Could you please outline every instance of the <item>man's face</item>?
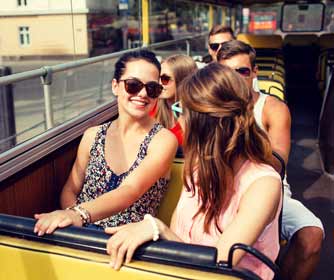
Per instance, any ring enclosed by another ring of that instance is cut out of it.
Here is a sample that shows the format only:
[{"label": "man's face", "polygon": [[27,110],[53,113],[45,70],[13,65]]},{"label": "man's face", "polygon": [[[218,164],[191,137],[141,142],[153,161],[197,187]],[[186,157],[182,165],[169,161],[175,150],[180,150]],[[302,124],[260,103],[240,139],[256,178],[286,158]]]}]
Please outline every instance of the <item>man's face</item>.
[{"label": "man's face", "polygon": [[[221,46],[221,44],[228,41],[233,40],[233,38],[230,33],[226,32],[227,33],[220,33],[213,35],[209,37],[209,45],[208,49],[209,53],[214,61],[217,61],[216,55]],[[213,48],[210,47],[210,44],[216,44],[212,46]],[[217,45],[218,43],[218,47]]]},{"label": "man's face", "polygon": [[239,54],[227,59],[223,59],[218,62],[221,64],[227,66],[233,69],[241,75],[245,80],[250,90],[253,91],[253,78],[256,78],[257,71],[257,67],[252,68],[251,62],[248,54]]}]

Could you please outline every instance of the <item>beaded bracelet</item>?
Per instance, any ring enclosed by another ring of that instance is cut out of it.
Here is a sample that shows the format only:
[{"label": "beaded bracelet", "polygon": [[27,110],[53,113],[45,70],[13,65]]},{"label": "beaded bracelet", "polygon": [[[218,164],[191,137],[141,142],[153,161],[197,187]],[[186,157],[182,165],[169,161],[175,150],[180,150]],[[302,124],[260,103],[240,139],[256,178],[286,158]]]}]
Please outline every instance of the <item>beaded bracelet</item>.
[{"label": "beaded bracelet", "polygon": [[153,216],[149,214],[145,214],[144,219],[145,220],[149,220],[153,228],[153,241],[157,241],[159,238],[159,231],[158,226]]},{"label": "beaded bracelet", "polygon": [[82,223],[83,226],[87,226],[86,225],[91,223],[91,216],[89,212],[84,208],[79,205],[76,205],[66,208],[66,210],[70,210],[74,211],[79,214],[81,219]]}]

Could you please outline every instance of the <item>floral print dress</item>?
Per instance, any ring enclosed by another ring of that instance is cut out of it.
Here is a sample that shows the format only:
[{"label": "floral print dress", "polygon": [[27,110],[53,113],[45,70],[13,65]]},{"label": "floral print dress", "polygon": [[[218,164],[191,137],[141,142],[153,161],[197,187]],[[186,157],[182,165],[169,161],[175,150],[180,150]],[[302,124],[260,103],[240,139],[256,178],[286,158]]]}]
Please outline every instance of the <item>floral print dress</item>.
[{"label": "floral print dress", "polygon": [[[158,132],[164,127],[160,124],[155,124],[146,136],[140,146],[136,159],[129,170],[119,175],[115,174],[111,168],[108,165],[105,158],[105,140],[107,130],[111,123],[111,121],[100,126],[90,152],[90,157],[86,171],[83,187],[77,199],[78,204],[92,200],[102,195],[119,187],[122,182],[134,169],[138,167],[147,154],[147,150],[150,142],[154,136]],[[117,226],[133,222],[137,222],[142,220],[145,214],[150,214],[155,216],[161,200],[166,190],[167,186],[168,180],[164,178],[160,178],[146,193],[133,204],[126,209],[114,215],[93,223],[97,226],[103,228]]]}]

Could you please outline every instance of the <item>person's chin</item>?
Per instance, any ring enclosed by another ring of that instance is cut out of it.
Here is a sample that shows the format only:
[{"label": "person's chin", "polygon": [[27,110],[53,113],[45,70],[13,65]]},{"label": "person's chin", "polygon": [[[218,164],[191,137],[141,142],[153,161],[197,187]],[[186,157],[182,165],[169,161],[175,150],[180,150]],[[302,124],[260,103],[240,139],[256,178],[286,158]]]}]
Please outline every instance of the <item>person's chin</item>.
[{"label": "person's chin", "polygon": [[150,110],[152,110],[152,106],[145,105],[147,106],[132,108],[128,111],[129,113],[133,118],[140,119],[150,116],[149,115]]}]

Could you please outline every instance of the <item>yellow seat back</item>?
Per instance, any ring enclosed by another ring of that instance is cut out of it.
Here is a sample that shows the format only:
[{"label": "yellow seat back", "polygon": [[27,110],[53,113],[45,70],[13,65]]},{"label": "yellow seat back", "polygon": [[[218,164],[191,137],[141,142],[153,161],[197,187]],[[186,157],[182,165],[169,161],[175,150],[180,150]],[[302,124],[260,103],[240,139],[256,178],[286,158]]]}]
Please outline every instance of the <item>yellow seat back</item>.
[{"label": "yellow seat back", "polygon": [[268,77],[268,79],[271,79],[280,83],[284,86],[285,86],[285,81],[284,77],[280,73],[273,71],[267,70],[263,70],[259,69],[258,72],[258,76]]},{"label": "yellow seat back", "polygon": [[271,63],[267,63],[262,61],[260,62],[256,61],[256,65],[258,66],[259,71],[265,70],[269,70],[270,68],[270,71],[281,73],[283,75],[285,75],[285,70],[282,65]]},{"label": "yellow seat back", "polygon": [[258,80],[259,89],[269,94],[277,96],[279,98],[283,101],[285,100],[284,91],[283,86],[279,83],[275,81],[271,80]]},{"label": "yellow seat back", "polygon": [[264,35],[248,34],[244,34],[242,33],[237,35],[237,39],[252,46],[254,48],[260,48],[277,49],[281,49],[282,47],[282,37],[279,35]]},{"label": "yellow seat back", "polygon": [[158,214],[157,217],[161,220],[167,225],[169,226],[172,215],[177,204],[180,196],[183,185],[183,181],[182,179],[184,160],[180,158],[175,158],[172,165],[171,174],[171,179],[168,185],[168,187],[165,195],[161,202],[160,206],[158,210]]}]

